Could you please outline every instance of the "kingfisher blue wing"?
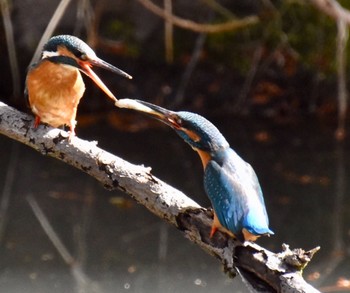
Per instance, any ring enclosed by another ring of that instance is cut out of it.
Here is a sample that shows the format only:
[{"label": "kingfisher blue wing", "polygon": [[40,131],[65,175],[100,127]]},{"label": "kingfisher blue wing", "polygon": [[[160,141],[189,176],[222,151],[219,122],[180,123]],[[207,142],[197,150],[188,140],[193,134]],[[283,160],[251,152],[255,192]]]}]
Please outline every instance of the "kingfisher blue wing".
[{"label": "kingfisher blue wing", "polygon": [[210,199],[217,217],[222,226],[237,236],[242,235],[244,228],[250,233],[257,236],[268,234],[274,234],[268,227],[268,218],[262,193],[256,174],[250,165],[243,160],[231,149],[228,149],[223,152],[218,154],[209,161],[205,168],[204,183],[206,192]]},{"label": "kingfisher blue wing", "polygon": [[184,111],[174,112],[147,102],[134,100],[132,104],[126,100],[123,104],[120,100],[118,105],[143,112],[150,116],[159,120],[173,128],[181,138],[193,148],[200,156],[204,169],[204,187],[214,209],[214,219],[210,236],[211,238],[218,228],[232,236],[233,235],[240,239],[255,241],[259,236],[274,234],[268,227],[268,218],[262,193],[257,177],[252,167],[236,154],[219,130],[209,121],[198,114]]}]

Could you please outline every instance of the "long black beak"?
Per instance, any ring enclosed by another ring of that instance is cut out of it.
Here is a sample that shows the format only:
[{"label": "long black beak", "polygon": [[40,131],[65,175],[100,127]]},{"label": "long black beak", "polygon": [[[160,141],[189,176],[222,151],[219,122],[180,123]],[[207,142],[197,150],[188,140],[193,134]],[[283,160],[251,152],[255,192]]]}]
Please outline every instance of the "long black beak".
[{"label": "long black beak", "polygon": [[89,59],[91,60],[79,62],[80,67],[79,69],[93,80],[107,95],[109,97],[116,102],[118,101],[114,95],[108,88],[94,72],[91,68],[91,66],[95,66],[100,67],[105,69],[123,76],[127,78],[132,79],[132,76],[131,76],[125,72],[114,66],[108,63],[97,57],[93,58],[95,59]]},{"label": "long black beak", "polygon": [[132,79],[132,76],[120,69],[112,65],[97,57],[98,58],[92,59],[94,60],[89,60],[89,63],[94,66],[100,67],[120,75],[129,79]]},{"label": "long black beak", "polygon": [[128,99],[119,99],[115,105],[121,108],[126,108],[135,110],[141,112],[166,124],[173,128],[181,128],[180,124],[181,122],[179,116],[174,112],[153,104],[151,103],[140,100]]}]

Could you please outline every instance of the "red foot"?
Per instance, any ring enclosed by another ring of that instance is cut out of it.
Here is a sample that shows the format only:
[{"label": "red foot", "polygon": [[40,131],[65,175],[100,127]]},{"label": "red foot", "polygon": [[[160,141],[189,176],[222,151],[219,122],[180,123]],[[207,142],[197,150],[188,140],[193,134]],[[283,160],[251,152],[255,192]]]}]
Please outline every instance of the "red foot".
[{"label": "red foot", "polygon": [[213,226],[212,226],[210,234],[210,238],[212,238],[216,232],[217,231],[217,227]]},{"label": "red foot", "polygon": [[40,122],[40,117],[38,116],[35,117],[34,128],[37,128],[39,126]]}]

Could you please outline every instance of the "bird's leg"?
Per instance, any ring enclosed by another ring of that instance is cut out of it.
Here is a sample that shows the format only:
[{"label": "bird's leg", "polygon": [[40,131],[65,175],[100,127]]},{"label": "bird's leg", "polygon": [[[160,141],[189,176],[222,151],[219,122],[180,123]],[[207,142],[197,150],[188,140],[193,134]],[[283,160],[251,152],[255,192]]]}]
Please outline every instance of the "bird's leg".
[{"label": "bird's leg", "polygon": [[68,138],[69,142],[75,135],[75,133],[74,129],[70,128],[69,136]]},{"label": "bird's leg", "polygon": [[76,123],[75,119],[72,119],[70,122],[69,126],[70,128],[68,140],[70,141],[72,137],[76,136],[75,135],[75,129]]},{"label": "bird's leg", "polygon": [[218,229],[218,227],[220,227],[221,226],[215,212],[213,212],[214,216],[212,227],[211,226],[210,238],[212,238]]},{"label": "bird's leg", "polygon": [[216,227],[213,225],[211,229],[210,236],[210,238],[212,238],[216,232],[217,231],[217,227]]},{"label": "bird's leg", "polygon": [[35,128],[37,128],[39,126],[40,122],[40,117],[39,116],[35,116],[34,127]]},{"label": "bird's leg", "polygon": [[257,237],[258,239],[260,235],[255,235],[249,232],[247,229],[243,228],[242,231],[243,237],[245,241],[253,241],[253,242],[257,240]]},{"label": "bird's leg", "polygon": [[212,238],[216,232],[216,231],[220,230],[220,231],[225,233],[234,238],[237,238],[233,233],[222,226],[219,221],[218,217],[217,217],[215,212],[213,211],[214,216],[213,221],[212,228],[211,226],[210,238]]}]

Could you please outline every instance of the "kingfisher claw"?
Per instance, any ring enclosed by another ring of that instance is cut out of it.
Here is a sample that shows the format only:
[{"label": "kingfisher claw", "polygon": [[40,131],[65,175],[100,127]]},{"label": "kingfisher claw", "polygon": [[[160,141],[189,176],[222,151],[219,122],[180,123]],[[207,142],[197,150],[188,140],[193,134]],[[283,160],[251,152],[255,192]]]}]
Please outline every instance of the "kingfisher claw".
[{"label": "kingfisher claw", "polygon": [[212,238],[218,229],[216,226],[212,226],[210,234],[210,236],[208,237]]},{"label": "kingfisher claw", "polygon": [[43,47],[41,59],[38,63],[33,65],[29,68],[26,80],[26,88],[25,92],[31,109],[36,116],[34,127],[37,127],[41,121],[55,127],[59,127],[65,125],[71,126],[71,132],[70,137],[76,134],[69,121],[75,121],[78,105],[85,91],[85,85],[80,72],[82,72],[91,78],[106,94],[111,99],[115,102],[118,102],[113,94],[97,75],[92,71],[91,67],[95,66],[106,69],[130,79],[133,78],[123,71],[97,57],[94,51],[85,43],[76,37],[68,35],[59,35],[51,38]]},{"label": "kingfisher claw", "polygon": [[244,231],[249,231],[250,234],[246,233],[243,236],[250,240],[254,241],[258,236],[274,234],[269,228],[268,217],[261,188],[257,177],[251,165],[246,162],[234,151],[221,133],[213,124],[203,117],[194,113],[182,111],[178,112],[172,111],[166,109],[150,103],[138,100],[131,101],[119,101],[119,105],[142,112],[168,125],[187,143],[198,153],[201,159],[204,170],[204,188],[212,204],[214,212],[214,216],[213,223],[210,234],[211,239],[218,229],[232,237],[239,238]]},{"label": "kingfisher claw", "polygon": [[35,128],[37,128],[39,126],[40,122],[40,117],[39,116],[35,116],[34,127]]}]

